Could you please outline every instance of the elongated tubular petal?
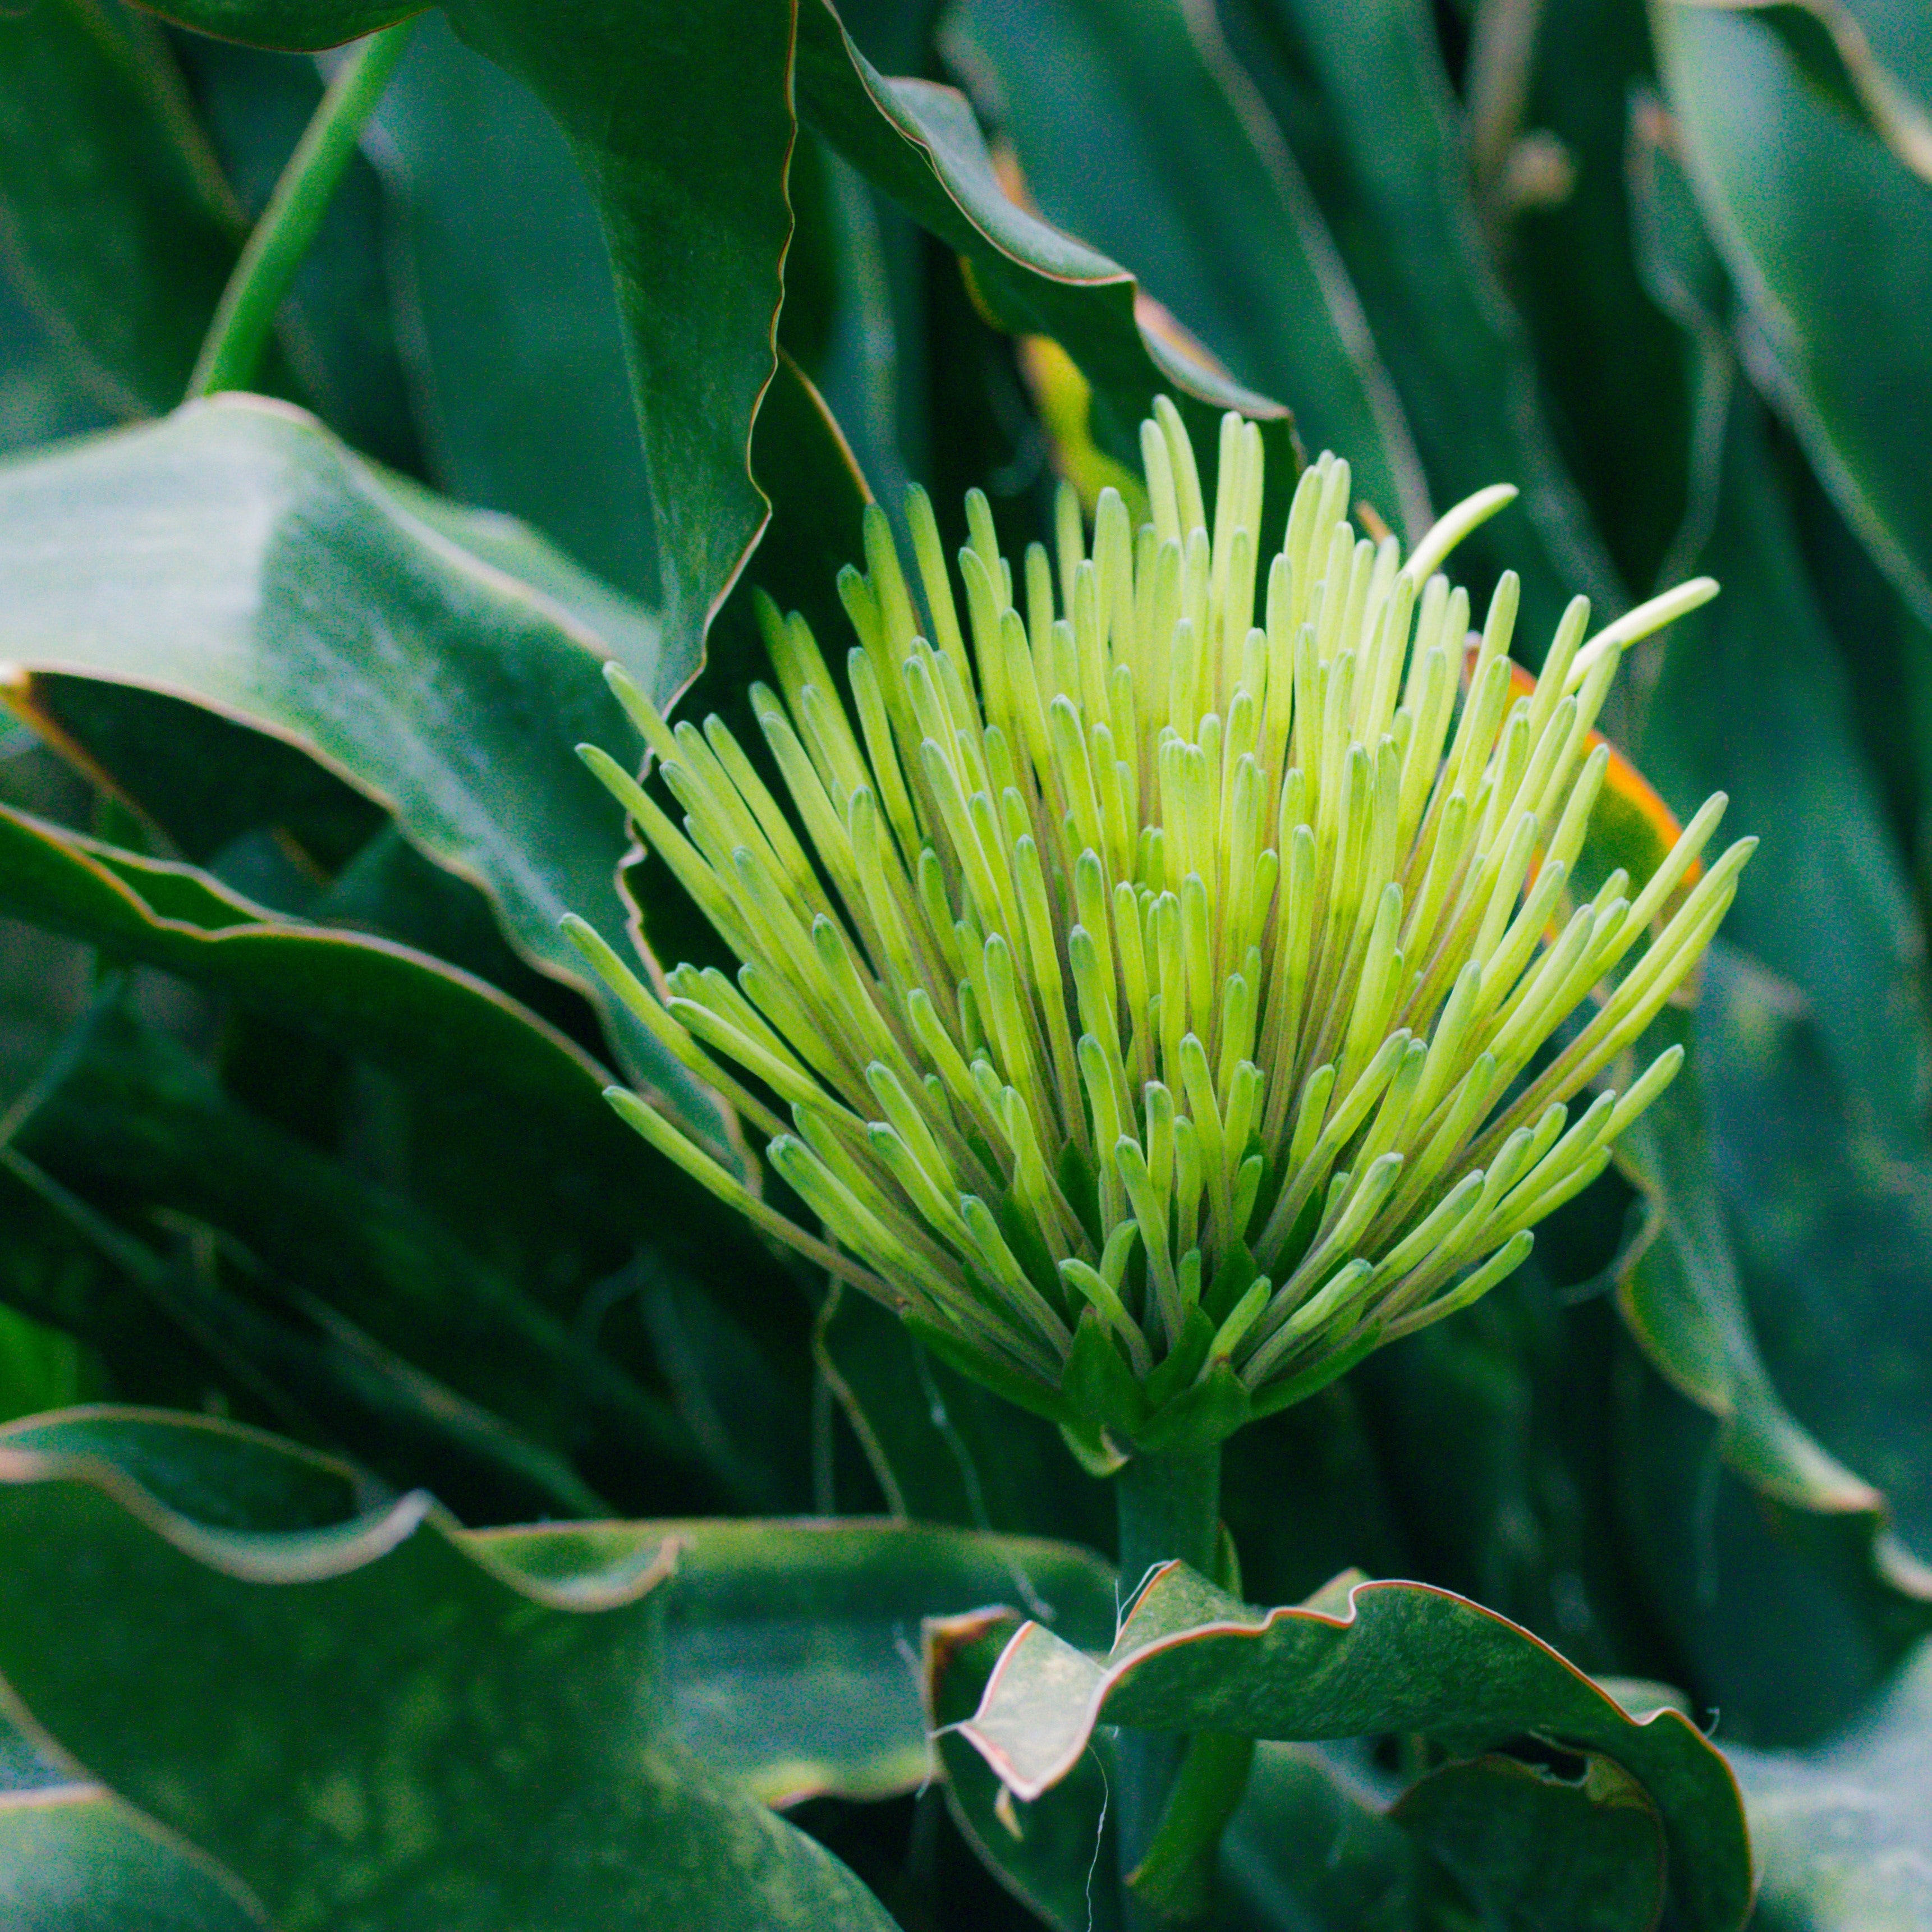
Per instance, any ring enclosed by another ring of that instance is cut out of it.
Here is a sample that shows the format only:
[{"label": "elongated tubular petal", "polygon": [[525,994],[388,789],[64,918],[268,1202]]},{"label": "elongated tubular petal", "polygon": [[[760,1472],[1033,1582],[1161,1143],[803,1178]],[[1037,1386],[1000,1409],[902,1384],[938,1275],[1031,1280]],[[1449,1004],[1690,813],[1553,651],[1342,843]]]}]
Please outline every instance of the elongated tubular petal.
[{"label": "elongated tubular petal", "polygon": [[1367,1282],[1372,1271],[1370,1262],[1360,1258],[1350,1261],[1310,1297],[1256,1350],[1240,1370],[1241,1378],[1250,1389],[1260,1386],[1297,1345],[1346,1315]]},{"label": "elongated tubular petal", "polygon": [[1484,1147],[1545,1102],[1574,1093],[1639,1034],[1696,962],[1730,903],[1737,874],[1756,848],[1755,838],[1738,841],[1705,875],[1666,929],[1602,1009],[1484,1136]]},{"label": "elongated tubular petal", "polygon": [[1385,1332],[1388,1340],[1398,1340],[1471,1305],[1514,1271],[1527,1258],[1534,1243],[1532,1234],[1526,1228],[1514,1236],[1508,1244],[1444,1296],[1391,1322]]},{"label": "elongated tubular petal", "polygon": [[1390,1036],[1324,1124],[1316,1143],[1274,1210],[1256,1250],[1264,1266],[1268,1265],[1289,1232],[1310,1192],[1325,1178],[1329,1166],[1378,1097],[1403,1056],[1411,1036],[1405,1030]]},{"label": "elongated tubular petal", "polygon": [[759,1199],[724,1168],[698,1149],[673,1125],[630,1090],[614,1086],[604,1090],[604,1098],[616,1112],[663,1156],[760,1228],[814,1263],[888,1306],[903,1306],[910,1298],[837,1250],[800,1228]]},{"label": "elongated tubular petal", "polygon": [[1718,593],[1719,584],[1708,576],[1690,580],[1636,607],[1607,626],[1580,651],[1569,668],[1565,688],[1573,690],[1580,687],[1600,658],[1609,655],[1619,655],[1630,645],[1663,629],[1708,602]]},{"label": "elongated tubular petal", "polygon": [[636,781],[599,747],[580,744],[577,754],[627,812],[646,849],[656,850],[724,942],[736,950],[752,944],[748,932],[726,891],[700,854],[676,829]]},{"label": "elongated tubular petal", "polygon": [[1265,1275],[1255,1280],[1221,1324],[1210,1346],[1208,1359],[1210,1363],[1229,1361],[1266,1306],[1273,1284]]},{"label": "elongated tubular petal", "polygon": [[602,980],[672,1055],[705,1083],[716,1088],[767,1135],[785,1132],[784,1124],[775,1112],[706,1053],[588,922],[571,914],[560,921],[562,929]]},{"label": "elongated tubular petal", "polygon": [[1513,484],[1498,484],[1488,487],[1463,500],[1443,515],[1418,543],[1404,568],[1414,582],[1423,583],[1436,572],[1456,546],[1485,521],[1513,502],[1520,493]]},{"label": "elongated tubular petal", "polygon": [[1070,1258],[1058,1264],[1062,1277],[1099,1312],[1106,1324],[1122,1339],[1136,1375],[1144,1376],[1150,1371],[1154,1360],[1143,1333],[1126,1310],[1115,1288],[1100,1270],[1077,1258]]}]

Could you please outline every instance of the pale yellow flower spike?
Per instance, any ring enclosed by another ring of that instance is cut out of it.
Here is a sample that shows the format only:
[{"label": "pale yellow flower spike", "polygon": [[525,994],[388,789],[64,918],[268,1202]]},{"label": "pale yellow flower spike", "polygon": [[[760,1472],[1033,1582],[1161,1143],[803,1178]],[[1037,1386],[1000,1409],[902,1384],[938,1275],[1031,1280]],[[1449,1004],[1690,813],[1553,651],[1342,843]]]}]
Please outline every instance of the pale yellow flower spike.
[{"label": "pale yellow flower spike", "polygon": [[1508,664],[1517,586],[1504,578],[1462,685],[1468,598],[1438,573],[1456,544],[1515,494],[1498,485],[1451,509],[1408,559],[1350,526],[1348,466],[1328,454],[1302,473],[1276,549],[1263,545],[1261,438],[1226,418],[1211,505],[1181,415],[1163,398],[1142,433],[1146,520],[1106,489],[1089,525],[1072,490],[1018,573],[998,555],[984,500],[972,500],[955,585],[924,496],[910,503],[916,568],[903,568],[884,517],[868,514],[866,568],[839,584],[857,639],[839,680],[801,620],[762,610],[778,688],[752,694],[782,800],[716,718],[673,730],[620,670],[610,680],[650,747],[668,805],[594,747],[584,757],[743,964],[738,980],[676,968],[668,1007],[580,922],[572,936],[654,1034],[768,1136],[774,1166],[821,1225],[822,1238],[788,1220],[628,1093],[615,1101],[652,1144],[780,1240],[894,1306],[960,1366],[1090,1436],[1102,1424],[1152,1447],[1208,1438],[1322,1382],[1371,1348],[1465,1306],[1522,1260],[1533,1224],[1595,1178],[1619,1135],[1676,1074],[1676,1049],[1572,1117],[1571,1103],[1627,1051],[1693,969],[1727,909],[1753,842],[1740,841],[1678,893],[1724,807],[1711,800],[1633,904],[1620,874],[1589,904],[1573,904],[1568,884],[1608,759],[1588,736],[1622,650],[1715,592],[1699,579],[1588,637],[1587,604],[1565,613],[1533,692],[1514,698]]}]

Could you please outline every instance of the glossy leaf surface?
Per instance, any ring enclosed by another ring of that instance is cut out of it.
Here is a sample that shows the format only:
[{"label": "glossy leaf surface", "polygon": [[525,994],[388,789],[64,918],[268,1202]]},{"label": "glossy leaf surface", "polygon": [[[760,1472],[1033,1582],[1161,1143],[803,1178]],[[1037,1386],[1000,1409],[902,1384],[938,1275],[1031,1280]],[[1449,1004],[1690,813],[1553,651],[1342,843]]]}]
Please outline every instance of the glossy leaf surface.
[{"label": "glossy leaf surface", "polygon": [[[1932,621],[1932,504],[1920,456],[1932,431],[1932,350],[1921,322],[1932,301],[1932,186],[1807,74],[1772,22],[1752,9],[1711,8],[1665,0],[1655,13],[1664,76],[1685,133],[1689,164],[1712,232],[1749,307],[1748,349],[1754,370],[1793,422],[1822,479],[1923,621]],[[1904,8],[1892,32],[1886,10],[1873,9],[1871,50],[1882,66],[1897,60],[1909,98],[1922,103],[1932,93],[1932,51]]]},{"label": "glossy leaf surface", "polygon": [[16,17],[0,17],[0,218],[14,272],[100,402],[120,416],[157,414],[178,402],[242,237],[242,212],[200,125],[166,41],[150,20],[85,0],[51,0]]},{"label": "glossy leaf surface", "polygon": [[[316,1486],[340,1478],[269,1440],[208,1424],[81,1414],[14,1430],[4,1440],[4,1532],[12,1544],[3,1662],[8,1682],[66,1751],[238,1874],[282,1924],[405,1924],[427,1907],[444,1924],[494,1925],[506,1898],[556,1925],[608,1924],[614,1913],[671,1912],[682,1923],[884,1925],[888,1922],[842,1867],[731,1786],[895,1788],[922,1742],[916,1695],[892,1634],[900,1619],[974,1594],[1015,1562],[1045,1565],[1077,1604],[1082,1571],[1048,1549],[979,1546],[936,1532],[663,1525],[465,1536],[422,1498],[318,1523]],[[760,1700],[759,1666],[796,1665],[799,1612],[809,1609],[825,1645],[819,1695],[790,1706]],[[194,1482],[218,1464],[222,1504],[211,1522]],[[681,1634],[680,1566],[692,1568],[694,1640]],[[842,1600],[862,1615],[844,1646],[829,1640]],[[162,1671],[131,1724],[124,1686]],[[236,1483],[252,1474],[256,1494],[237,1518]],[[724,1669],[738,1670],[740,1696],[718,1702]],[[220,1630],[218,1650],[188,1638]]]},{"label": "glossy leaf surface", "polygon": [[1077,1765],[1094,1726],[1102,1722],[1161,1730],[1221,1730],[1280,1738],[1344,1738],[1389,1730],[1427,1730],[1463,1754],[1532,1732],[1574,1750],[1598,1749],[1646,1787],[1666,1824],[1670,1889],[1689,1924],[1722,1928],[1741,1925],[1750,1898],[1750,1861],[1736,1787],[1722,1760],[1680,1713],[1665,1709],[1637,1720],[1555,1654],[1514,1626],[1450,1594],[1409,1584],[1353,1583],[1300,1609],[1254,1611],[1173,1564],[1144,1589],[1106,1658],[1088,1657],[1034,1625],[1016,1633],[964,1733],[1018,1797],[1048,1791]]},{"label": "glossy leaf surface", "polygon": [[[118,682],[178,696],[296,746],[388,806],[423,851],[490,891],[514,943],[554,976],[578,982],[584,969],[556,925],[566,910],[607,920],[624,833],[601,788],[572,753],[577,741],[622,742],[626,726],[600,673],[610,656],[649,682],[657,676],[655,628],[636,620],[607,640],[545,591],[580,586],[583,574],[549,560],[536,589],[444,539],[305,416],[254,399],[224,398],[129,436],[80,445],[0,472],[0,562],[13,590],[0,626],[0,656],[22,670]],[[672,1092],[688,1092],[686,1078],[641,1036],[635,1048]]]},{"label": "glossy leaf surface", "polygon": [[[1557,446],[1523,325],[1500,278],[1468,179],[1463,109],[1453,93],[1428,14],[1408,0],[1336,8],[1316,0],[1259,0],[1253,30],[1242,42],[1288,136],[1299,138],[1299,150],[1399,394],[1437,503],[1449,505],[1503,477],[1523,491],[1511,514],[1474,534],[1459,563],[1467,574],[1515,567],[1523,580],[1522,656],[1540,652],[1572,595],[1589,595],[1601,619],[1616,614],[1624,590]],[[1316,81],[1323,118],[1300,111],[1280,62],[1304,62]]]},{"label": "glossy leaf surface", "polygon": [[[1056,0],[1046,6],[975,0],[960,10],[954,30],[966,68],[988,74],[1030,191],[1049,218],[1120,258],[1144,278],[1150,292],[1247,383],[1289,400],[1310,455],[1328,447],[1350,456],[1357,495],[1412,538],[1429,523],[1427,487],[1369,329],[1291,153],[1262,121],[1250,82],[1230,55],[1210,14],[1171,3],[1122,6],[1103,0]],[[1076,361],[1084,362],[1078,342],[1060,336]]]}]

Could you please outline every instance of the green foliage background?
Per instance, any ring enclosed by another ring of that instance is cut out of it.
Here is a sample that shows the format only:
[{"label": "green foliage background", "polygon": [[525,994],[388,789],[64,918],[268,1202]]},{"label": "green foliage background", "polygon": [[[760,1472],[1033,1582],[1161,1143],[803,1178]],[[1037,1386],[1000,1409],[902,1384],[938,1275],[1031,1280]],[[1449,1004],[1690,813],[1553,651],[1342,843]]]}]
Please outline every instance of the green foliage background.
[{"label": "green foliage background", "polygon": [[[726,1926],[1111,1927],[1124,1908],[1100,1844],[1116,1725],[1228,1730],[1264,1739],[1221,1854],[1220,1923],[1252,1928],[1728,1926],[1844,1932],[1932,1925],[1932,1018],[1924,940],[1932,851],[1932,16],[1910,0],[452,0],[423,16],[284,305],[254,395],[179,404],[222,289],[344,41],[410,11],[379,0],[34,0],[0,11],[0,673],[17,722],[0,726],[0,1910],[42,1928]],[[842,635],[832,588],[866,496],[926,483],[950,538],[965,488],[985,487],[1010,547],[1043,535],[1071,419],[1116,457],[1158,390],[1202,428],[1230,405],[1262,418],[1278,486],[1301,448],[1346,454],[1370,509],[1412,541],[1458,495],[1502,478],[1524,492],[1458,559],[1477,592],[1516,569],[1532,652],[1574,590],[1606,616],[1694,571],[1724,595],[1634,659],[1611,734],[1680,812],[1720,787],[1760,846],[1694,1008],[1666,1016],[1693,1071],[1504,1288],[1232,1444],[1224,1502],[1246,1603],[1294,1605],[1349,1565],[1390,1579],[1229,1636],[1226,1597],[1144,1601],[1118,1630],[1108,1495],[1060,1444],[767,1250],[622,1126],[599,1096],[614,1070],[722,1137],[714,1105],[590,988],[556,922],[567,909],[680,957],[703,942],[570,750],[627,738],[600,667],[614,658],[686,716],[731,709],[754,670],[753,584]],[[1022,1759],[1073,1738],[1077,1768],[1016,1817],[958,1734],[1019,1615],[1093,1655],[1091,1706],[982,1712]],[[1060,344],[1084,386],[1039,390],[1036,337]]]}]

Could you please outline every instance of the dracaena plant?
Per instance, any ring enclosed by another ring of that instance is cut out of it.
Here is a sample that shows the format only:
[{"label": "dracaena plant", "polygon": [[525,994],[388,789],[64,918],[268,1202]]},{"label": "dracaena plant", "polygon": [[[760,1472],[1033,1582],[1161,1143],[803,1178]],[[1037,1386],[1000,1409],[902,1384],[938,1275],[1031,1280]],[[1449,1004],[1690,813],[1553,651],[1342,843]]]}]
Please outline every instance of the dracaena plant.
[{"label": "dracaena plant", "polygon": [[1070,487],[1060,495],[1055,554],[1036,543],[1014,570],[976,494],[955,574],[924,494],[909,497],[910,576],[882,512],[866,516],[867,568],[838,583],[856,638],[839,677],[802,618],[761,608],[776,684],[750,693],[783,800],[719,718],[670,724],[620,669],[610,678],[648,748],[662,800],[602,747],[582,752],[742,966],[675,966],[661,1000],[580,919],[569,928],[600,973],[669,1048],[766,1136],[770,1163],[824,1231],[810,1232],[632,1091],[609,1097],[652,1144],[783,1242],[891,1308],[966,1373],[1061,1422],[1097,1462],[1202,1455],[1241,1423],[1310,1394],[1372,1349],[1468,1306],[1526,1256],[1534,1226],[1602,1172],[1616,1139],[1678,1072],[1676,1046],[1587,1099],[1692,970],[1724,916],[1754,841],[1699,866],[1724,800],[1711,799],[1646,880],[1615,870],[1585,897],[1572,878],[1611,754],[1593,728],[1625,646],[1711,595],[1697,580],[1589,638],[1587,598],[1566,610],[1533,686],[1512,669],[1516,583],[1504,575],[1473,644],[1468,595],[1438,570],[1458,539],[1514,494],[1488,490],[1449,513],[1408,556],[1348,520],[1350,466],[1328,454],[1301,474],[1279,541],[1262,530],[1263,446],[1252,424],[1226,417],[1210,496],[1180,415],[1163,399],[1142,432],[1146,517],[1106,489],[1089,525]]}]

